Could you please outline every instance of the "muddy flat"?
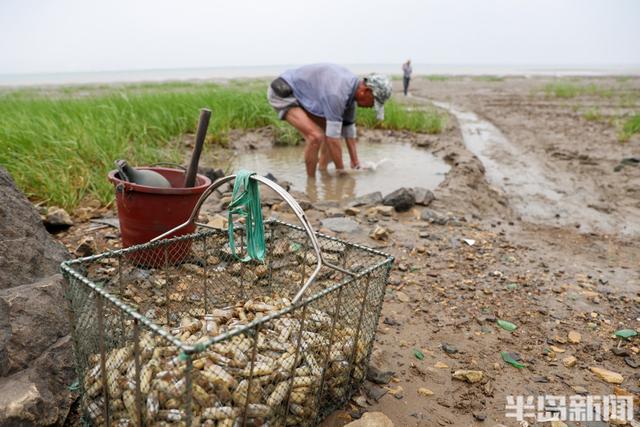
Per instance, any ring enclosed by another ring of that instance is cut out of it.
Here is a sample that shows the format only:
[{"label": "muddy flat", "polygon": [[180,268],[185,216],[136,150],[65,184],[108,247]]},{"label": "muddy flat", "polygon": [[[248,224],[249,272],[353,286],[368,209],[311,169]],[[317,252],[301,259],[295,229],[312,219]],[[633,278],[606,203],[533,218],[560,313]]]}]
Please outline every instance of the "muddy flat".
[{"label": "muddy flat", "polygon": [[[428,207],[416,206],[406,212],[386,215],[368,205],[350,213],[361,229],[353,233],[336,233],[321,227],[320,220],[330,216],[344,216],[348,201],[314,202],[306,214],[318,230],[389,252],[395,257],[370,362],[377,371],[393,373],[385,379],[371,375],[379,384],[369,381],[344,409],[324,424],[341,426],[366,411],[382,411],[398,426],[473,426],[520,425],[506,413],[507,396],[546,396],[607,395],[629,392],[640,398],[640,338],[625,340],[613,336],[617,330],[640,328],[640,165],[626,159],[640,157],[640,139],[638,133],[625,142],[619,141],[620,119],[640,109],[640,78],[588,78],[512,77],[497,79],[462,77],[433,80],[417,77],[412,80],[409,97],[403,97],[398,83],[394,97],[413,108],[438,108],[449,117],[447,127],[439,136],[377,130],[361,132],[363,144],[394,142],[414,144],[447,164],[449,169],[434,191],[435,199]],[[602,88],[568,98],[556,96],[543,88],[556,83]],[[248,143],[269,151],[269,131],[246,134],[238,138],[237,149]],[[71,250],[96,224],[83,223],[60,236]],[[100,247],[117,247],[117,230],[93,230]],[[590,368],[602,368],[623,375],[619,386],[602,380]],[[453,378],[458,370],[480,371],[478,382]],[[388,237],[375,240],[369,234],[377,226],[389,231]],[[285,211],[266,208],[267,214],[293,220]],[[221,205],[214,203],[202,213],[213,217]],[[273,172],[279,180],[288,180],[286,173]],[[502,352],[517,363],[505,363]],[[406,186],[400,179],[394,188]]]}]

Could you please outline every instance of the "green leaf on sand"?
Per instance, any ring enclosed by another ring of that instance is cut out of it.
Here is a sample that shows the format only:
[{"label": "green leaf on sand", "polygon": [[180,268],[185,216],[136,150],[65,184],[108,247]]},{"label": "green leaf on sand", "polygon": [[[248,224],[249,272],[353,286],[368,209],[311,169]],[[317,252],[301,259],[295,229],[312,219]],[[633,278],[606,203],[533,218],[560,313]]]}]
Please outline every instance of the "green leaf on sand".
[{"label": "green leaf on sand", "polygon": [[508,331],[513,331],[518,328],[517,327],[516,325],[510,322],[503,320],[499,319],[495,322],[497,322],[498,326]]},{"label": "green leaf on sand", "polygon": [[519,369],[521,369],[525,367],[526,366],[522,364],[517,361],[507,352],[500,352],[501,356],[504,361]]},{"label": "green leaf on sand", "polygon": [[420,350],[414,349],[413,348],[413,353],[416,358],[420,360],[424,360],[424,355]]},{"label": "green leaf on sand", "polygon": [[630,339],[628,338],[634,337],[638,335],[637,331],[636,331],[632,329],[623,329],[615,332],[615,336],[625,339]]}]

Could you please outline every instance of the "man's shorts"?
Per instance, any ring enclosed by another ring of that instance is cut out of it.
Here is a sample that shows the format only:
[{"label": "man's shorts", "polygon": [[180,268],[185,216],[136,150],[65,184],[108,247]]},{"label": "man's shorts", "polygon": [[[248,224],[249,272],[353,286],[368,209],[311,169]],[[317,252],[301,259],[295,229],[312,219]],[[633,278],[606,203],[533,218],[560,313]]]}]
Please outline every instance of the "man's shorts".
[{"label": "man's shorts", "polygon": [[291,96],[284,98],[277,96],[269,85],[267,92],[267,97],[268,101],[273,108],[278,114],[280,120],[285,120],[286,115],[289,110],[294,107],[301,107],[297,100],[294,96]]}]

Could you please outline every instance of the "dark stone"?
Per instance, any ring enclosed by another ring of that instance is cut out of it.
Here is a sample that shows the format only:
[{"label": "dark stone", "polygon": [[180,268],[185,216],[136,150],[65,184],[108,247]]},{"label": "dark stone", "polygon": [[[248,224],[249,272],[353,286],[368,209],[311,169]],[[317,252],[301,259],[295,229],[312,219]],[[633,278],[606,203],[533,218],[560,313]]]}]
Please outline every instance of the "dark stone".
[{"label": "dark stone", "polygon": [[398,326],[402,324],[400,323],[394,319],[393,318],[385,317],[383,321],[384,324],[391,326]]},{"label": "dark stone", "polygon": [[622,357],[626,357],[631,355],[631,353],[628,349],[624,348],[613,347],[612,349],[611,347],[611,351],[614,355]]},{"label": "dark stone", "polygon": [[224,170],[220,169],[216,169],[209,167],[199,167],[198,169],[198,173],[207,177],[211,180],[212,183],[216,181],[216,180],[225,176]]},{"label": "dark stone", "polygon": [[428,206],[436,199],[432,191],[421,187],[415,187],[411,189],[413,194],[417,205]]},{"label": "dark stone", "polygon": [[72,343],[69,335],[57,341],[51,346],[38,358],[30,363],[30,367],[15,373],[7,377],[0,377],[0,427],[11,426],[29,426],[62,425],[68,414],[70,407],[76,396],[67,389],[76,376],[73,358]]},{"label": "dark stone", "polygon": [[629,356],[624,358],[624,362],[629,366],[633,368],[636,368],[640,367],[640,363],[632,357]]},{"label": "dark stone", "polygon": [[384,197],[383,204],[387,206],[393,206],[396,211],[401,212],[408,210],[415,205],[416,201],[414,196],[411,191],[406,188],[401,188]]},{"label": "dark stone", "polygon": [[58,274],[39,282],[15,287],[8,289],[0,290],[0,376],[5,376],[26,368],[48,348],[61,338],[69,333],[68,318],[64,309],[66,305],[62,285],[62,276]]},{"label": "dark stone", "polygon": [[381,192],[374,192],[355,198],[353,201],[349,203],[349,206],[354,207],[369,205],[373,205],[381,203],[383,199]]},{"label": "dark stone", "polygon": [[0,255],[0,290],[32,282],[57,273],[60,263],[70,256],[63,245],[53,239],[46,230],[36,209],[17,188],[11,177],[5,169],[0,166]]},{"label": "dark stone", "polygon": [[268,179],[277,183],[278,183],[278,179],[271,173],[269,171],[264,177]]},{"label": "dark stone", "polygon": [[368,398],[373,400],[377,402],[381,398],[386,394],[387,394],[387,390],[369,381],[365,381],[364,386],[364,390]]},{"label": "dark stone", "polygon": [[367,379],[377,384],[388,384],[395,373],[392,371],[383,371],[374,366],[370,366],[367,370]]},{"label": "dark stone", "polygon": [[448,343],[443,343],[442,346],[441,345],[443,351],[448,354],[455,354],[459,351],[455,346],[447,344]]},{"label": "dark stone", "polygon": [[550,382],[548,377],[544,376],[534,376],[533,378],[532,376],[532,381],[533,381],[537,383],[548,383]]},{"label": "dark stone", "polygon": [[487,417],[486,414],[480,413],[475,413],[474,411],[473,416],[474,418],[479,421],[485,421]]}]

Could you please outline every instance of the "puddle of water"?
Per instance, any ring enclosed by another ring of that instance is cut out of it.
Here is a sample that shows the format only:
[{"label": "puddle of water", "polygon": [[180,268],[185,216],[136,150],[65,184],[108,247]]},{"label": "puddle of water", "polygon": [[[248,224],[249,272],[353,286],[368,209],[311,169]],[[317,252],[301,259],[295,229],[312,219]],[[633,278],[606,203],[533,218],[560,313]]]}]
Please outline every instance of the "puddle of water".
[{"label": "puddle of water", "polygon": [[[445,163],[425,150],[406,143],[395,142],[379,143],[368,143],[360,141],[358,145],[358,153],[361,163],[378,162],[377,170],[363,171],[352,171],[347,175],[337,175],[331,164],[327,173],[317,173],[316,179],[308,179],[305,172],[303,146],[277,146],[268,150],[249,151],[239,154],[233,161],[234,170],[241,168],[253,170],[262,175],[271,173],[279,179],[289,181],[295,190],[304,191],[312,201],[323,200],[346,200],[372,192],[379,191],[385,195],[401,187],[421,187],[434,190],[443,180],[450,167]],[[347,165],[349,161],[347,151],[343,148],[343,158]]]},{"label": "puddle of water", "polygon": [[462,110],[450,104],[442,102],[433,102],[434,105],[447,110],[458,119],[465,145],[478,157],[485,167],[487,179],[492,186],[503,191],[508,197],[513,208],[525,219],[566,226],[579,223],[581,231],[585,232],[597,230],[625,234],[636,234],[640,232],[638,225],[631,224],[623,218],[617,218],[589,207],[590,204],[598,204],[598,191],[594,188],[590,188],[587,183],[576,183],[570,175],[560,175],[551,171],[543,162],[509,142],[499,129],[489,122],[481,119],[474,113]]}]

